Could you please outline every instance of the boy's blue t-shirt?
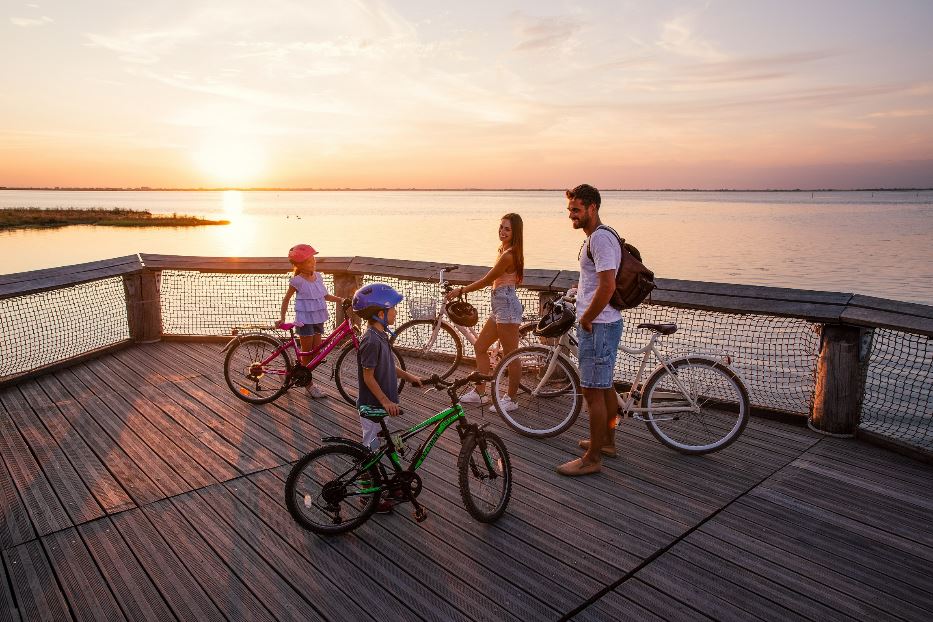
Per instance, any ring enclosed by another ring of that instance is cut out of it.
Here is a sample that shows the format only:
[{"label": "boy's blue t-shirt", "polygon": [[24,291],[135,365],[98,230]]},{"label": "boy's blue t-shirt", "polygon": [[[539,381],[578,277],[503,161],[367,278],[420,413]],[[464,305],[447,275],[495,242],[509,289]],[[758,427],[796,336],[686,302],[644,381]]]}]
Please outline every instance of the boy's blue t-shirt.
[{"label": "boy's blue t-shirt", "polygon": [[366,405],[381,408],[381,404],[365,384],[363,374],[363,368],[373,369],[375,379],[388,399],[398,404],[398,379],[395,366],[395,360],[389,344],[389,337],[385,332],[370,328],[366,332],[361,340],[358,358],[359,395],[356,406]]}]

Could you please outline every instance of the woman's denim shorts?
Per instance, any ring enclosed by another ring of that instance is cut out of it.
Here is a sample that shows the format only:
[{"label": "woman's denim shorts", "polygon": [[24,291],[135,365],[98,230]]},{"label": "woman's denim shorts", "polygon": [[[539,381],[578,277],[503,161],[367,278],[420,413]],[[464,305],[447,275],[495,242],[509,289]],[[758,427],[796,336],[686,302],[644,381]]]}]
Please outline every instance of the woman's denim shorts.
[{"label": "woman's denim shorts", "polygon": [[579,366],[581,385],[586,388],[607,389],[613,386],[613,374],[617,357],[622,331],[622,319],[609,323],[592,323],[593,332],[587,332],[578,323],[576,332],[579,346]]},{"label": "woman's denim shorts", "polygon": [[297,332],[299,336],[312,336],[316,334],[320,334],[323,335],[324,331],[324,323],[317,323],[315,324],[305,324],[301,326],[297,327]]},{"label": "woman's denim shorts", "polygon": [[505,324],[521,324],[523,312],[523,307],[517,296],[515,287],[511,285],[506,285],[493,289],[491,295],[491,301],[492,313],[496,323]]}]

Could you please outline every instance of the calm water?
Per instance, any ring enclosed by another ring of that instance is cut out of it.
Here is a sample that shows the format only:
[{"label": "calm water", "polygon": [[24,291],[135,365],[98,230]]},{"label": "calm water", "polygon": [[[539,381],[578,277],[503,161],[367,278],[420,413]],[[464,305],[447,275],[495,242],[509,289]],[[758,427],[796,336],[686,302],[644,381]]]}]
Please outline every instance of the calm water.
[{"label": "calm water", "polygon": [[[294,243],[309,242],[325,255],[355,255],[489,265],[494,261],[499,217],[508,211],[522,214],[526,229],[526,267],[575,269],[583,233],[572,229],[566,215],[566,202],[560,191],[214,192],[126,192],[0,191],[0,207],[118,207],[202,215],[232,220],[232,225],[222,227],[137,229],[78,227],[0,233],[0,257],[5,273],[60,266],[140,252],[208,256],[281,256]],[[645,261],[661,277],[863,293],[894,299],[933,304],[933,192],[767,192],[603,192],[602,218],[642,251]]]}]

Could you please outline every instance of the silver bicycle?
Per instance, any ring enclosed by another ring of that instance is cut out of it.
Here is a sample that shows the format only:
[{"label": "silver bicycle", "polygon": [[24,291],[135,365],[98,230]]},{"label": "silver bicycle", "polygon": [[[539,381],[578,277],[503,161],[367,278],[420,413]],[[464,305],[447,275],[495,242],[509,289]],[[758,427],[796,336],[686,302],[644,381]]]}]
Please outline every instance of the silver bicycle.
[{"label": "silver bicycle", "polygon": [[[460,325],[450,320],[446,313],[445,295],[454,288],[445,278],[445,273],[456,270],[459,266],[453,265],[442,268],[439,272],[440,297],[436,300],[408,299],[409,311],[412,319],[399,326],[389,343],[404,357],[409,372],[421,377],[429,377],[435,373],[442,378],[450,376],[464,360],[464,340],[474,345],[479,335],[470,327]],[[534,321],[526,321],[521,324],[519,346],[530,345],[538,342],[532,333],[535,326]],[[490,369],[495,369],[502,355],[502,348],[498,340],[489,348],[487,355],[490,361]]]},{"label": "silver bicycle", "polygon": [[[657,346],[661,338],[677,331],[676,324],[644,324],[637,327],[652,332],[648,342],[641,348],[619,347],[625,354],[642,358],[635,374],[629,381],[617,383],[619,423],[628,417],[645,422],[652,434],[663,444],[682,453],[703,454],[723,449],[739,437],[747,425],[750,407],[748,392],[740,375],[731,365],[731,358],[726,355],[717,357],[706,354],[693,354],[666,358]],[[497,412],[512,429],[528,437],[545,438],[559,435],[574,424],[583,406],[583,398],[577,367],[577,343],[569,327],[558,339],[549,339],[547,343],[519,348],[502,359],[493,374],[492,395]],[[507,392],[509,368],[519,360],[521,373],[518,392],[513,400],[519,407],[507,412],[500,403],[500,397]],[[658,363],[642,383],[652,355]],[[565,296],[553,304],[572,305],[573,296]]]}]

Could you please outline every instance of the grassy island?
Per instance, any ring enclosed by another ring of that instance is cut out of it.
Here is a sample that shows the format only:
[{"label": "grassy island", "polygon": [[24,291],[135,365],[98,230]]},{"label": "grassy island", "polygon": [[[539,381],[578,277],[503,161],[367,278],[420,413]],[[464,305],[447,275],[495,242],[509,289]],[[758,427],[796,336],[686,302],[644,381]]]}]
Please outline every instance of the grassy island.
[{"label": "grassy island", "polygon": [[117,226],[122,227],[180,227],[229,224],[229,220],[210,220],[188,215],[153,215],[147,210],[135,210],[118,208],[108,209],[92,208],[88,209],[66,208],[45,209],[39,208],[1,208],[0,213],[0,230],[22,228],[46,228],[73,225]]}]

